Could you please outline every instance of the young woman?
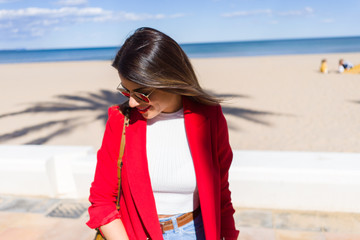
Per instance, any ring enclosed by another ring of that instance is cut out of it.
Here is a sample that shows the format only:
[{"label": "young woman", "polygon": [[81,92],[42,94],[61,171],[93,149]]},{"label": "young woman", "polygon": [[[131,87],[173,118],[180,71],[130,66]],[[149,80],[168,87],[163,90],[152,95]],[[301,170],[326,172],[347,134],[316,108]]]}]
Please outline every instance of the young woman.
[{"label": "young woman", "polygon": [[[151,28],[140,28],[127,39],[117,54],[113,64],[118,71],[121,82],[118,89],[124,96],[129,97],[128,101],[119,106],[114,106],[109,109],[109,116],[101,148],[98,152],[98,159],[94,181],[91,186],[89,199],[92,204],[89,209],[90,219],[87,225],[92,228],[99,228],[107,240],[118,239],[205,239],[209,240],[236,239],[239,233],[236,229],[233,217],[234,209],[231,202],[228,179],[228,171],[232,161],[232,151],[229,144],[227,124],[217,99],[209,95],[201,88],[188,58],[179,45],[172,39],[163,33]],[[130,122],[126,130],[126,141],[121,178],[120,210],[117,211],[115,202],[118,192],[117,163],[124,120],[124,116],[129,116]]]}]

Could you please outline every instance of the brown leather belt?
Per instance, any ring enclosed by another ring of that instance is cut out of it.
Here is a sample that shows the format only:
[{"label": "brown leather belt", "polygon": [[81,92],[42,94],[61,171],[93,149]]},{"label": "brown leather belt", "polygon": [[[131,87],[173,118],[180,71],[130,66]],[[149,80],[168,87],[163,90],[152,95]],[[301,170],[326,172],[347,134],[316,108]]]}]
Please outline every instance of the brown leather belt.
[{"label": "brown leather belt", "polygon": [[[198,208],[192,212],[186,213],[176,218],[176,220],[178,227],[184,226],[186,224],[194,220],[200,213],[200,207]],[[170,220],[162,222],[160,222],[160,226],[163,234],[166,231],[173,230],[174,228],[173,222],[170,218]]]}]

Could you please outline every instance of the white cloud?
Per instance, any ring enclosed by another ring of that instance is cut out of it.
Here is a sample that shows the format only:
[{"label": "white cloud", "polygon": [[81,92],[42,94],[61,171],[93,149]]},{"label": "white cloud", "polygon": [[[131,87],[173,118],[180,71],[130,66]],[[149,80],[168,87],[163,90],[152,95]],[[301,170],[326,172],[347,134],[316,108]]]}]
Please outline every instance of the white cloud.
[{"label": "white cloud", "polygon": [[260,15],[265,15],[270,16],[274,15],[285,16],[301,16],[310,15],[314,13],[314,9],[310,7],[305,7],[304,9],[298,10],[293,10],[282,12],[276,12],[270,9],[264,9],[249,11],[239,11],[235,12],[227,13],[222,14],[223,17],[229,17],[227,18],[236,17],[242,17]]},{"label": "white cloud", "polygon": [[181,13],[174,14],[170,15],[160,14],[145,14],[147,13],[141,14],[137,13],[125,12],[121,12],[114,14],[114,18],[118,19],[116,20],[129,21],[134,21],[153,20],[157,20],[173,18],[177,18],[184,17],[185,15]]},{"label": "white cloud", "polygon": [[161,14],[156,15],[146,14],[129,13],[127,12],[121,12],[116,15],[119,20],[139,21],[143,20],[154,19],[159,19],[163,18]]},{"label": "white cloud", "polygon": [[305,7],[304,9],[298,10],[294,10],[283,12],[279,12],[278,15],[283,16],[301,16],[310,15],[314,13],[314,10],[310,7]]},{"label": "white cloud", "polygon": [[66,20],[65,17],[68,17],[74,19],[78,17],[88,17],[90,21],[92,17],[101,16],[112,14],[111,11],[106,11],[100,8],[71,8],[67,7],[65,8],[54,9],[38,8],[30,8],[14,10],[0,10],[0,21],[6,21],[20,19],[37,20],[38,18],[51,19],[56,19],[65,18],[62,20]]},{"label": "white cloud", "polygon": [[314,12],[314,11],[311,7],[307,7],[306,6],[305,11],[310,14]]},{"label": "white cloud", "polygon": [[222,14],[223,17],[234,17],[245,16],[262,15],[270,15],[272,14],[272,10],[270,9],[261,9],[263,10],[246,11],[240,11],[228,13]]},{"label": "white cloud", "polygon": [[320,22],[327,23],[331,23],[335,22],[334,19],[324,19]]},{"label": "white cloud", "polygon": [[35,8],[30,8],[14,10],[0,10],[0,21],[7,21],[19,19],[31,18],[27,20],[36,20],[37,18],[52,19],[61,19],[61,21],[66,21],[77,22],[79,19],[88,21],[98,21],[99,19],[108,20],[122,20],[135,21],[153,19],[178,18],[185,15],[181,13],[171,15],[157,14],[142,14],[127,12],[114,12],[105,10],[101,8],[89,8],[64,7],[57,9]]},{"label": "white cloud", "polygon": [[84,5],[88,4],[88,0],[61,0],[55,3],[58,3],[56,4],[67,6],[75,6]]},{"label": "white cloud", "polygon": [[88,22],[96,22],[98,23],[112,21],[133,21],[154,20],[158,20],[183,17],[185,15],[180,13],[171,15],[159,14],[149,14],[143,13],[143,14],[127,12],[115,12],[99,8],[83,7],[85,8],[71,7],[65,7],[52,9],[46,8],[37,8],[34,7],[28,8],[14,10],[0,9],[0,38],[4,38],[29,37],[36,37],[41,36],[55,29],[63,29],[71,24],[74,24]]}]

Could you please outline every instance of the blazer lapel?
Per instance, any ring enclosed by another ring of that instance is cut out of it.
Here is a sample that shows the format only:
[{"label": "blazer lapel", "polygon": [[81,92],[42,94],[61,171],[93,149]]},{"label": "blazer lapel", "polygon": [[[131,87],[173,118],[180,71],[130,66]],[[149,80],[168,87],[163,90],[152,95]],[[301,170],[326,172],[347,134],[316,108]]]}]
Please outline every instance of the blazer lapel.
[{"label": "blazer lapel", "polygon": [[144,225],[151,238],[162,236],[157,214],[156,207],[151,185],[146,153],[146,120],[137,112],[133,110],[131,117],[131,121],[126,134],[126,143],[124,159],[124,164],[127,164],[128,174],[127,175],[131,193],[135,203],[137,210]]},{"label": "blazer lapel", "polygon": [[200,104],[195,104],[184,97],[183,103],[184,107],[184,115],[186,132],[190,149],[194,164],[198,189],[199,193],[200,205],[202,209],[202,216],[204,220],[205,232],[210,232],[205,230],[215,228],[216,228],[216,224],[215,219],[217,219],[215,208],[215,203],[217,196],[215,190],[220,188],[214,179],[219,175],[219,172],[215,170],[213,159],[213,151],[211,141],[211,123],[210,121],[203,112]]},{"label": "blazer lapel", "polygon": [[210,121],[203,112],[198,104],[191,103],[188,99],[184,98],[184,110],[185,126],[189,144],[191,153],[193,159],[196,176],[200,199],[201,206],[206,207],[210,201],[205,198],[212,199],[214,198],[214,187],[212,183],[214,178],[213,174],[217,174],[214,171],[211,140],[211,130]]}]

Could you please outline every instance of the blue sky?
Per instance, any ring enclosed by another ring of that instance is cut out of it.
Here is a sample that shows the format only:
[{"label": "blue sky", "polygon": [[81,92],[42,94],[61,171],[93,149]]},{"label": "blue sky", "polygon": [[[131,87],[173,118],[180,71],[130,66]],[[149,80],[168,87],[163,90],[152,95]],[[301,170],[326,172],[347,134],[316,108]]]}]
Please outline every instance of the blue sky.
[{"label": "blue sky", "polygon": [[360,20],[360,1],[356,0],[339,1],[331,0],[190,0],[175,1],[171,0],[72,0],[0,0],[0,49],[11,49],[24,48],[33,49],[79,47],[114,46],[120,45],[129,33],[139,27],[146,26],[156,28],[168,34],[180,43],[274,39],[326,37],[333,36],[360,36],[360,28],[358,24]]}]

